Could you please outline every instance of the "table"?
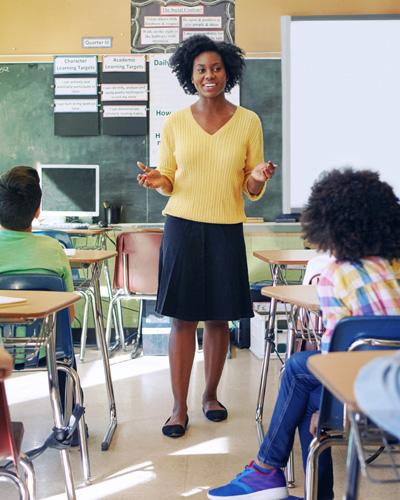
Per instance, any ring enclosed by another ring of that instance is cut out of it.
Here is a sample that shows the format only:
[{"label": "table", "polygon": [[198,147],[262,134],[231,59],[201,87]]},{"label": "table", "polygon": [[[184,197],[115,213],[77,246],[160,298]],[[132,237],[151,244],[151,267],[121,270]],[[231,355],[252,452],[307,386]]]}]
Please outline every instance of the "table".
[{"label": "table", "polygon": [[[270,356],[274,342],[274,328],[276,305],[278,301],[293,305],[289,318],[288,325],[288,333],[286,357],[290,357],[294,351],[297,328],[297,317],[296,313],[300,307],[318,314],[320,309],[315,285],[276,285],[267,287],[261,289],[261,294],[271,298],[268,324],[265,335],[265,346],[256,411],[256,427],[259,441],[261,443],[264,437],[264,431],[262,422],[269,363]],[[287,468],[287,480],[289,485],[294,485],[295,481],[293,462],[293,453],[291,453]],[[318,329],[322,329],[322,323],[319,315],[317,324]]]},{"label": "table", "polygon": [[86,267],[91,266],[91,274],[90,283],[93,288],[95,307],[95,326],[97,342],[101,351],[103,363],[109,407],[109,423],[101,445],[103,451],[108,450],[117,425],[117,420],[115,400],[110,368],[108,352],[106,341],[104,328],[102,306],[100,290],[100,277],[102,264],[107,260],[117,255],[117,251],[101,250],[94,250],[76,249],[75,253],[67,255],[72,268],[73,267]]},{"label": "table", "polygon": [[338,352],[313,356],[309,359],[307,364],[309,369],[333,395],[345,405],[346,409],[346,414],[350,419],[352,423],[352,430],[349,437],[348,444],[347,474],[345,495],[342,497],[346,500],[357,500],[359,462],[356,447],[353,441],[354,437],[356,421],[353,414],[360,413],[357,403],[354,391],[354,382],[361,368],[369,362],[379,357],[393,355],[394,350],[368,350],[370,351]]},{"label": "table", "polygon": [[[0,307],[0,323],[5,324],[25,324],[38,319],[43,319],[43,324],[42,328],[46,329],[48,341],[47,346],[47,366],[50,396],[55,427],[58,428],[63,428],[63,422],[60,399],[56,362],[55,337],[56,322],[55,317],[57,312],[68,307],[79,300],[79,294],[68,292],[61,292],[14,290],[0,290],[0,295],[28,299],[23,303]],[[60,453],[62,464],[63,464],[67,497],[73,500],[76,498],[73,478],[69,457],[69,449],[62,449]]]},{"label": "table", "polygon": [[[301,249],[295,250],[263,250],[252,252],[255,257],[269,264],[271,269],[272,283],[272,287],[267,288],[277,287],[279,283],[286,284],[286,281],[283,275],[283,271],[290,265],[295,265],[306,266],[309,260],[319,255],[316,250]],[[261,440],[263,436],[262,423],[263,411],[270,356],[272,350],[274,346],[275,332],[275,322],[277,302],[277,297],[271,296],[268,320],[265,335],[265,347],[260,384],[257,402],[256,417],[257,428],[259,432],[259,439]]]}]

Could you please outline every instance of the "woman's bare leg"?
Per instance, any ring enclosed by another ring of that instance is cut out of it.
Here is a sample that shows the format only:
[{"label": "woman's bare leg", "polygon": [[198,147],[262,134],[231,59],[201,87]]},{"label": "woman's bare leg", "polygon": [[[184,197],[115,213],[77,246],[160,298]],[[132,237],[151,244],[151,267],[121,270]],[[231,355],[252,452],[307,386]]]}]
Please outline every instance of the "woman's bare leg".
[{"label": "woman's bare leg", "polygon": [[167,425],[172,425],[177,424],[184,425],[186,420],[187,412],[187,398],[190,378],[195,351],[195,335],[197,326],[197,322],[190,322],[177,319],[173,319],[172,323],[172,327],[169,339],[169,359],[170,365],[171,383],[174,400],[174,405],[172,415]]},{"label": "woman's bare leg", "polygon": [[217,389],[222,373],[227,353],[229,342],[229,337],[228,322],[224,321],[206,321],[203,339],[204,365],[205,371],[205,390],[203,396],[203,405],[204,411],[215,410],[222,409],[217,402]]}]

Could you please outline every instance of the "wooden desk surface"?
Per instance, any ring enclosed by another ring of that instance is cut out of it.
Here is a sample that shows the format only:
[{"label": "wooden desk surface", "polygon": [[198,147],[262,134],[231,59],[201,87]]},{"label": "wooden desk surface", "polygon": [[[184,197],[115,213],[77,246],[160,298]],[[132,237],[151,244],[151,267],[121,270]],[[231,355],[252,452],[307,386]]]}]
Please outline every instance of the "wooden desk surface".
[{"label": "wooden desk surface", "polygon": [[263,287],[261,290],[261,294],[265,296],[277,299],[278,301],[303,307],[314,312],[319,312],[320,307],[317,295],[317,290],[315,285],[280,285],[278,286],[273,286]]},{"label": "wooden desk surface", "polygon": [[309,260],[317,256],[318,254],[316,250],[305,249],[293,250],[266,250],[254,251],[253,254],[255,257],[263,261],[271,264],[290,265],[306,265]]},{"label": "wooden desk surface", "polygon": [[359,352],[341,352],[317,355],[311,357],[308,361],[308,368],[339,400],[348,405],[350,409],[354,411],[358,409],[353,388],[355,379],[363,366],[375,358],[394,354],[394,350],[370,350]]},{"label": "wooden desk surface", "polygon": [[44,318],[51,314],[67,307],[81,299],[78,293],[72,292],[40,291],[10,290],[0,290],[0,295],[10,297],[24,298],[28,300],[21,304],[16,304],[8,306],[0,306],[0,323],[2,319],[21,320],[35,318]]},{"label": "wooden desk surface", "polygon": [[63,231],[73,236],[76,235],[90,236],[94,236],[105,233],[106,232],[113,231],[113,229],[109,227],[103,227],[105,228],[97,227],[96,228],[80,229],[60,229]]},{"label": "wooden desk surface", "polygon": [[74,253],[70,255],[67,251],[67,256],[70,264],[92,264],[100,262],[111,258],[116,256],[117,252],[113,250],[98,250],[80,249],[76,249]]}]

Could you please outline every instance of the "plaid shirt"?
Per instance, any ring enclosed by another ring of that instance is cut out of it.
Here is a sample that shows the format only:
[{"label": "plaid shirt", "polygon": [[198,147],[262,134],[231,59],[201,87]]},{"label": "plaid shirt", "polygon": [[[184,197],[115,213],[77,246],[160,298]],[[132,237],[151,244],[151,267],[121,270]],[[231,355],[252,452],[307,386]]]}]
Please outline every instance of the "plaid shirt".
[{"label": "plaid shirt", "polygon": [[321,351],[326,353],[336,323],[342,318],[349,316],[376,315],[400,315],[400,287],[394,275],[395,269],[387,260],[377,257],[369,257],[357,262],[341,261],[333,261],[322,273],[317,288],[324,323],[326,330],[322,338]]}]

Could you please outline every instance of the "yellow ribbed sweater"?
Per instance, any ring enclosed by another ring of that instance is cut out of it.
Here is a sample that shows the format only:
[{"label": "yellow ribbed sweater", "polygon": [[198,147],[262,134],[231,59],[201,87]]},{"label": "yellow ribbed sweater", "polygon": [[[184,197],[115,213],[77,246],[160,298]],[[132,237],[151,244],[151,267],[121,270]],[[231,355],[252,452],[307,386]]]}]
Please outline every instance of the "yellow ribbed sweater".
[{"label": "yellow ribbed sweater", "polygon": [[250,194],[247,189],[247,179],[256,165],[264,161],[262,128],[260,120],[254,112],[239,106],[228,122],[215,133],[210,135],[196,122],[189,107],[170,115],[164,124],[161,141],[159,171],[171,181],[173,189],[163,214],[201,222],[230,224],[243,222],[245,218],[243,192],[253,201],[259,199],[263,194],[265,188],[256,196]]}]

